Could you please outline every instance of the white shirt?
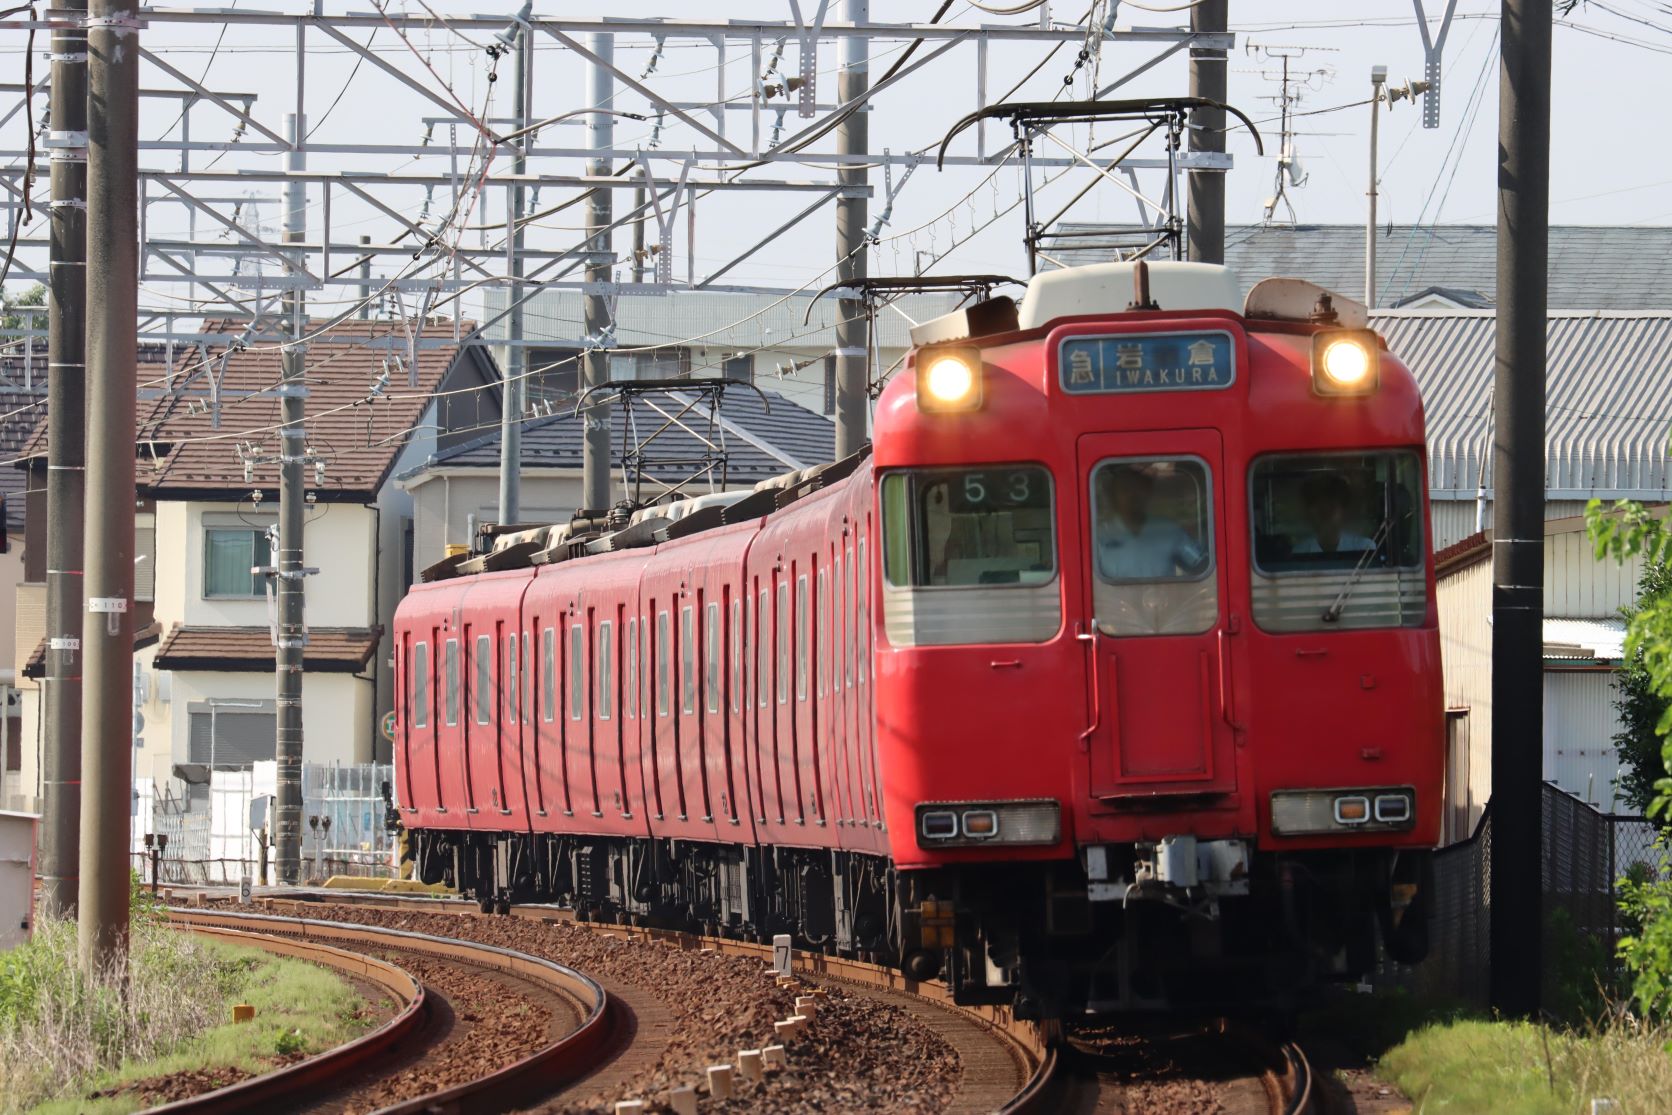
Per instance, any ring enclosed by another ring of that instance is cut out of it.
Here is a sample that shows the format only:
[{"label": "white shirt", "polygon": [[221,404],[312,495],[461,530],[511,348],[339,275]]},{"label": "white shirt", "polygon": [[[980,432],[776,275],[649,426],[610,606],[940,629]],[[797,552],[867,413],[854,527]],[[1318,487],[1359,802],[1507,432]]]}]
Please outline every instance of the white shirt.
[{"label": "white shirt", "polygon": [[1149,517],[1135,534],[1120,516],[1114,515],[1098,524],[1099,541],[1098,546],[1100,571],[1105,578],[1127,580],[1167,579],[1192,574],[1204,564],[1205,556],[1202,550],[1176,522],[1170,519]]},{"label": "white shirt", "polygon": [[[1358,553],[1375,548],[1373,540],[1349,531],[1342,531],[1332,554]],[[1320,554],[1324,553],[1318,539],[1314,536],[1297,543],[1292,550],[1292,554]]]}]

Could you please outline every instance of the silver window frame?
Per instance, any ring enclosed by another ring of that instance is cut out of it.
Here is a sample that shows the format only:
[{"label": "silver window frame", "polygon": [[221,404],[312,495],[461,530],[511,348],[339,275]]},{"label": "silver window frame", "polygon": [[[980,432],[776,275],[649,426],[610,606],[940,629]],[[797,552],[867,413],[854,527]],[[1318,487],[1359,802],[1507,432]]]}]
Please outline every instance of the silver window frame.
[{"label": "silver window frame", "polygon": [[[1035,468],[1045,474],[1050,501],[1049,516],[1052,532],[1052,564],[1049,577],[1039,582],[1029,583],[1022,582],[963,585],[932,585],[896,584],[889,579],[887,558],[888,538],[883,540],[884,549],[881,564],[881,583],[887,592],[909,592],[983,589],[1035,589],[1055,583],[1060,579],[1062,566],[1055,475],[1047,464],[1034,461],[996,462],[979,466],[924,466],[891,468],[880,473],[877,483],[877,503],[879,530],[886,535],[889,515],[883,505],[884,484],[889,476],[920,474],[926,472],[967,472],[1027,468]],[[913,556],[908,537],[908,560]]]}]

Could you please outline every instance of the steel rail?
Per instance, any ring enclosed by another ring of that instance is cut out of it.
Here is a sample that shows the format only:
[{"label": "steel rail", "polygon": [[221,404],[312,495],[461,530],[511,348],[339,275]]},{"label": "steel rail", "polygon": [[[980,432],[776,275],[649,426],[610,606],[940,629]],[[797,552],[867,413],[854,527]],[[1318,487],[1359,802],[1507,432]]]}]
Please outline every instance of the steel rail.
[{"label": "steel rail", "polygon": [[[327,949],[326,940],[368,948],[391,948],[503,972],[544,986],[581,1007],[584,1019],[574,1031],[532,1054],[473,1081],[382,1108],[376,1115],[417,1115],[424,1112],[505,1109],[554,1092],[590,1074],[628,1036],[630,1028],[620,1008],[594,979],[567,966],[502,947],[402,930],[274,915],[223,911],[169,909],[171,922],[194,931],[248,932],[301,940],[289,942]],[[207,1106],[167,1108],[195,1112],[247,1110],[272,1102],[265,1089],[289,1070],[280,1070],[182,1103],[204,1102]],[[346,1063],[340,1061],[322,1077],[302,1083],[289,1083],[282,1095],[292,1096],[299,1087],[313,1086],[317,1096],[340,1090],[348,1074],[366,1068],[374,1054],[387,1048],[387,1042],[372,1053],[362,1052]]]}]

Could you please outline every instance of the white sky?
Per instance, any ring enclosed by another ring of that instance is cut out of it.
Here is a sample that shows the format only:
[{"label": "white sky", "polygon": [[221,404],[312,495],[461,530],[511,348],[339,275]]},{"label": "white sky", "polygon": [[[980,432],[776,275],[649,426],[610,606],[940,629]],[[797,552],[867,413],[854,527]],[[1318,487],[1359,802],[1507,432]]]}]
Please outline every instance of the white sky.
[{"label": "white sky", "polygon": [[[1662,128],[1639,117],[1672,100],[1672,12],[1651,0],[1582,0],[1555,30],[1552,219],[1555,223],[1663,223],[1672,218],[1672,157],[1658,141]],[[1382,220],[1485,223],[1493,220],[1497,115],[1496,2],[1461,0],[1445,51],[1446,96],[1439,130],[1421,129],[1419,109],[1404,101],[1382,116]],[[1386,64],[1394,83],[1422,75],[1423,53],[1410,0],[1231,0],[1231,22],[1239,43],[1232,62],[1230,101],[1263,123],[1269,155],[1278,150],[1276,61],[1255,48],[1305,48],[1290,65],[1308,75],[1297,110],[1309,113],[1365,99],[1371,64]],[[966,240],[936,270],[1021,272],[1020,210],[992,219],[1018,197],[1018,172],[1008,166],[982,186],[983,171],[937,171],[920,168],[897,199],[888,241],[871,255],[872,274],[911,273],[916,252],[940,254],[955,240]],[[155,23],[142,35],[145,47],[217,90],[258,92],[257,117],[279,132],[294,97],[291,42],[284,31],[235,27],[219,38],[216,27]],[[349,143],[362,136],[416,143],[434,107],[366,64],[333,110],[356,58],[315,31],[307,61],[307,111],[315,142]],[[1357,222],[1363,220],[1369,108],[1360,106],[1298,118],[1294,144],[1309,181],[1287,195],[1302,222]],[[930,146],[975,102],[975,49],[966,44],[885,93],[872,117],[872,149],[912,150]],[[700,277],[805,204],[805,198],[737,194],[705,199],[698,208],[694,271]],[[775,286],[824,285],[834,254],[834,220],[828,207],[722,280]],[[477,111],[487,95],[485,55],[437,25],[411,37],[416,54],[384,28],[373,42],[385,58],[426,80],[419,54]],[[720,19],[785,19],[787,0],[634,2],[540,4],[536,12]],[[1227,221],[1255,223],[1272,188],[1275,158],[1256,158],[1245,133],[1232,132]],[[587,68],[555,44],[542,43],[536,54],[536,114],[547,117],[585,104]],[[712,101],[715,94],[714,49],[688,42],[667,52],[649,83],[673,99]],[[1049,46],[995,43],[991,52],[990,95],[996,96],[1039,61]],[[338,238],[390,238],[394,223],[339,196],[334,203]],[[1126,87],[1130,95],[1185,94],[1188,72],[1181,53]],[[1098,64],[1105,81],[1155,55],[1154,44],[1107,42]],[[1131,200],[1102,185],[1073,210],[1073,219],[1130,218]],[[1076,50],[1070,45],[1043,67],[1017,98],[1046,100],[1060,87]],[[937,0],[872,0],[873,21],[927,19]],[[580,207],[554,218],[530,240],[553,248],[576,241]],[[22,78],[22,33],[0,29],[0,70],[10,82]],[[227,139],[233,127],[212,105],[193,112],[193,139]],[[154,139],[169,129],[178,111],[172,104],[145,102],[141,132]],[[746,94],[748,48],[734,45],[726,71],[728,97]],[[637,74],[649,59],[648,39],[623,39],[616,56],[623,69]],[[436,14],[513,11],[517,2],[429,2]],[[185,232],[179,206],[153,206],[149,216],[152,235]],[[1173,26],[1188,18],[1122,7],[1116,25]],[[828,178],[826,170],[779,164],[750,173],[758,177]],[[233,152],[220,167],[279,167],[283,156]],[[959,0],[944,22],[959,25],[1022,19],[981,15]],[[338,156],[314,155],[311,167],[394,170],[396,161],[365,168]],[[258,0],[237,7],[311,11],[308,0]],[[21,117],[0,129],[0,147],[15,151],[24,140]],[[683,279],[690,250],[681,219],[675,245],[675,274]],[[650,126],[622,120],[617,141],[646,143]],[[580,146],[583,128],[549,129],[543,142]],[[669,146],[689,146],[694,134],[671,119],[662,136]],[[827,96],[834,95],[835,42],[820,54]],[[880,76],[900,45],[873,47],[872,77]],[[1090,0],[1056,1],[1052,14],[1071,21]],[[511,63],[504,62],[494,115],[505,116]],[[184,288],[151,285],[141,301],[178,297]],[[747,143],[749,115],[730,113],[732,134]],[[327,1],[327,11],[368,10],[369,0]],[[580,159],[546,161],[550,172],[579,173]],[[415,216],[423,199],[416,193],[394,203]],[[390,0],[393,10],[423,11],[422,0]],[[445,172],[445,157],[405,165]],[[145,87],[173,84],[147,66]],[[1065,177],[1069,191],[1084,185],[1088,170]],[[617,105],[639,109],[637,95],[623,91]],[[166,167],[162,153],[147,152],[143,165]],[[44,34],[37,42],[36,69],[46,66]],[[487,217],[499,221],[502,202],[491,198]],[[272,205],[264,213],[270,233],[280,214]],[[319,221],[318,196],[311,198],[310,221]],[[542,208],[562,198],[543,193]]]}]

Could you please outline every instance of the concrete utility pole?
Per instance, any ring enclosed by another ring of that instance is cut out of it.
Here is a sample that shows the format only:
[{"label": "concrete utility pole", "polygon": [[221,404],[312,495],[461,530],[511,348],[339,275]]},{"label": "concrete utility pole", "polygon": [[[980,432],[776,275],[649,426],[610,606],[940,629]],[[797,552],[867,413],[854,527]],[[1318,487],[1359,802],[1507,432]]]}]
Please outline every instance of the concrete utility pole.
[{"label": "concrete utility pole", "polygon": [[[836,329],[836,406],[835,457],[842,460],[868,444],[868,353],[867,318],[864,301],[855,297],[839,299]],[[838,280],[846,284],[867,278],[868,201],[864,196],[843,197],[836,199]],[[862,35],[848,35],[843,41],[843,62],[838,74],[838,103],[849,104],[868,93],[869,41]],[[837,154],[868,154],[868,119],[864,105],[856,106],[837,128]],[[869,0],[844,0],[846,19],[853,24],[869,24]],[[868,168],[843,164],[837,173],[843,186],[867,185]]]},{"label": "concrete utility pole", "polygon": [[359,307],[358,316],[360,320],[369,320],[371,313],[370,303],[372,296],[371,271],[371,254],[364,249],[371,243],[371,236],[364,234],[359,239],[365,256],[360,265]]},{"label": "concrete utility pole", "polygon": [[[305,346],[300,342],[308,328],[301,286],[293,284],[286,296],[286,309],[293,340],[283,351],[280,394],[281,398],[279,528],[278,551],[273,557],[277,602],[276,691],[277,723],[276,742],[275,843],[277,878],[283,886],[300,882],[303,741],[302,694],[305,641],[303,543],[305,499],[303,474],[306,445],[304,413],[307,390],[305,379]],[[301,242],[305,234],[305,193],[300,181],[286,187],[286,242]],[[301,147],[306,125],[301,115],[291,115],[290,170],[305,170]]]},{"label": "concrete utility pole", "polygon": [[138,38],[137,9],[125,0],[92,0],[88,22],[87,359],[91,405],[87,414],[88,467],[86,472],[84,666],[82,721],[82,793],[78,934],[79,965],[88,977],[126,964],[129,926],[129,859],[132,782],[132,701],[135,514],[137,248]]},{"label": "concrete utility pole", "polygon": [[[611,503],[611,407],[590,400],[584,413],[583,480],[583,507],[594,510],[607,509]],[[609,227],[612,222],[612,193],[601,188],[592,190],[587,204],[588,254],[586,281],[591,284],[606,284],[612,279],[613,249]],[[586,343],[590,346],[585,353],[583,390],[610,381],[609,352],[602,345],[610,323],[607,297],[591,291],[584,296],[583,318]],[[589,48],[602,61],[592,66],[592,109],[613,109],[614,79],[608,65],[613,63],[613,34],[597,33],[590,36]],[[613,117],[604,111],[591,113],[588,127],[592,148],[605,151],[613,146]],[[608,155],[589,160],[589,175],[608,176],[613,171]]]},{"label": "concrete utility pole", "polygon": [[58,917],[73,916],[77,902],[82,778],[81,749],[83,554],[86,414],[85,401],[87,75],[86,0],[67,0],[66,8],[48,14],[54,23],[50,103],[51,181],[48,322],[48,457],[46,537],[47,645],[43,691],[45,734],[43,782],[44,827],[40,862],[42,899],[47,911]]},{"label": "concrete utility pole", "polygon": [[[511,302],[508,327],[509,338],[507,370],[502,406],[498,512],[500,524],[514,524],[520,520],[520,482],[522,421],[528,395],[526,348],[521,346],[524,339],[524,315],[522,293],[524,231],[521,223],[525,210],[524,188],[519,184],[509,191],[509,272],[512,280],[508,289]],[[527,172],[526,150],[532,137],[524,133],[530,122],[528,68],[529,28],[519,26],[516,34],[515,78],[517,150],[512,171],[520,176]]]},{"label": "concrete utility pole", "polygon": [[1377,217],[1378,183],[1378,149],[1379,115],[1387,77],[1387,66],[1376,65],[1371,68],[1372,94],[1370,106],[1368,206],[1365,243],[1365,305],[1374,309],[1376,302],[1376,250],[1375,233]]},{"label": "concrete utility pole", "polygon": [[1494,1008],[1509,1015],[1536,1015],[1541,1001],[1542,705],[1535,697],[1542,690],[1543,555],[1550,105],[1552,0],[1504,0],[1502,7],[1498,197],[1497,323],[1495,390],[1492,687],[1495,715],[1492,756],[1491,947],[1490,998]]},{"label": "concrete utility pole", "polygon": [[[1225,231],[1225,173],[1221,171],[1190,171],[1187,179],[1187,244],[1189,261],[1219,264],[1224,263]],[[1194,46],[1190,47],[1190,95],[1224,103],[1227,96],[1227,51]],[[1197,108],[1191,112],[1188,148],[1194,152],[1225,152],[1226,113],[1220,109]],[[1228,31],[1228,0],[1204,0],[1191,9],[1191,31],[1198,33],[1222,33]]]}]

